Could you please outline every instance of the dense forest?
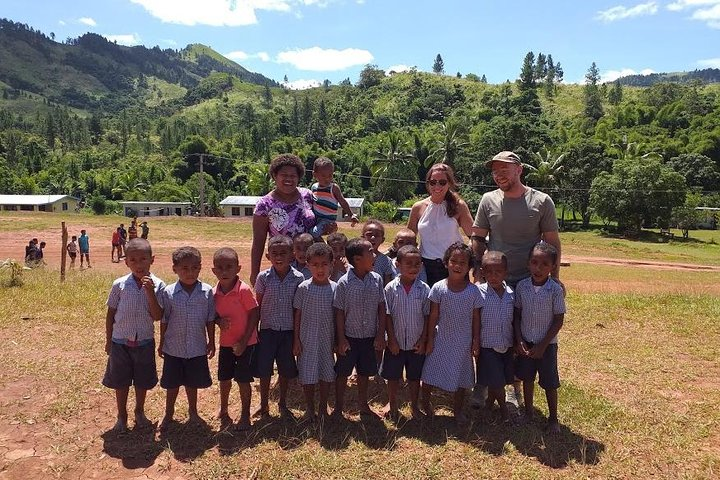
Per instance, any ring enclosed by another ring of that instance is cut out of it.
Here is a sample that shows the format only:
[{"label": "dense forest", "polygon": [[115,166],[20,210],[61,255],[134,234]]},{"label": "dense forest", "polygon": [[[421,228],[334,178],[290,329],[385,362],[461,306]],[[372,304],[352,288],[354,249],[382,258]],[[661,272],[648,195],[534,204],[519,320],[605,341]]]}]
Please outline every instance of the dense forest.
[{"label": "dense forest", "polygon": [[720,206],[720,86],[712,83],[719,72],[664,78],[639,88],[640,80],[601,84],[598,66],[590,61],[584,85],[564,85],[561,63],[549,53],[529,53],[518,61],[518,79],[491,86],[480,73],[446,74],[440,54],[428,56],[429,72],[387,72],[368,64],[356,79],[302,91],[291,91],[222,57],[207,47],[194,45],[180,51],[118,46],[92,33],[60,43],[28,26],[1,20],[0,33],[0,193],[61,193],[81,197],[96,212],[114,211],[118,200],[192,201],[199,208],[198,154],[205,154],[205,180],[209,213],[219,213],[218,202],[227,194],[263,195],[271,188],[266,165],[276,153],[295,152],[309,167],[320,154],[332,158],[346,196],[363,196],[372,202],[372,214],[392,217],[395,207],[423,194],[425,170],[436,161],[450,164],[457,170],[463,196],[474,210],[482,193],[494,187],[483,162],[500,150],[514,150],[525,160],[525,183],[552,193],[558,203],[587,227],[593,214],[631,234],[644,226],[691,225],[698,221],[694,206]]}]

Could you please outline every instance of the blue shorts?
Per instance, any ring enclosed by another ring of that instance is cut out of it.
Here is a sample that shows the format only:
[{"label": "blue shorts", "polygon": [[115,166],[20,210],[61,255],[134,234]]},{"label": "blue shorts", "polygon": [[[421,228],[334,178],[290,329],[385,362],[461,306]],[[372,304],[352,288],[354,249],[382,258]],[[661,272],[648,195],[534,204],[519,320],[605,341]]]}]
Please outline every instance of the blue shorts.
[{"label": "blue shorts", "polygon": [[491,389],[496,389],[503,388],[505,385],[512,384],[514,379],[513,366],[513,349],[509,348],[505,353],[500,353],[491,348],[481,348],[480,359],[478,366],[478,384],[486,386]]},{"label": "blue shorts", "polygon": [[292,348],[293,348],[294,334],[293,330],[282,331],[270,329],[260,329],[258,336],[258,343],[256,344],[252,366],[254,378],[268,378],[272,376],[274,364],[277,364],[277,368],[279,375],[289,379],[298,377],[298,372],[296,363]]},{"label": "blue shorts", "polygon": [[218,381],[227,381],[234,380],[239,383],[252,383],[254,379],[251,366],[255,350],[255,345],[248,345],[241,356],[236,356],[233,352],[233,348],[221,346],[218,355]]},{"label": "blue shorts", "polygon": [[335,219],[329,219],[316,216],[316,222],[315,226],[311,229],[310,234],[316,239],[321,239],[324,234],[325,229],[327,225],[337,222]]},{"label": "blue shorts", "polygon": [[105,373],[102,382],[104,386],[114,389],[126,388],[133,385],[138,389],[145,390],[152,389],[158,382],[155,357],[155,344],[153,339],[150,343],[141,346],[131,347],[118,343],[112,342]]},{"label": "blue shorts", "polygon": [[[558,348],[557,344],[549,344],[544,353],[542,359],[534,359],[521,355],[517,355],[515,366],[515,374],[520,380],[527,381],[534,381],[536,376],[539,375],[539,384],[544,390],[560,388],[560,384],[557,363],[557,354]],[[534,344],[530,342],[525,342],[530,349]]]},{"label": "blue shorts", "polygon": [[359,376],[373,376],[377,374],[377,358],[375,353],[374,344],[375,337],[363,338],[356,338],[346,337],[349,343],[350,348],[345,355],[337,355],[335,370],[338,377],[349,377],[352,373],[354,368]]},{"label": "blue shorts", "polygon": [[387,380],[401,380],[403,377],[403,370],[405,370],[407,381],[418,381],[421,379],[422,371],[425,359],[425,355],[418,354],[413,350],[400,350],[397,355],[393,355],[389,349],[385,349],[384,355],[381,367],[381,376]]},{"label": "blue shorts", "polygon": [[181,385],[190,388],[206,388],[212,386],[207,356],[203,355],[186,359],[174,356],[164,353],[163,369],[160,383],[162,388],[169,389],[179,388]]}]

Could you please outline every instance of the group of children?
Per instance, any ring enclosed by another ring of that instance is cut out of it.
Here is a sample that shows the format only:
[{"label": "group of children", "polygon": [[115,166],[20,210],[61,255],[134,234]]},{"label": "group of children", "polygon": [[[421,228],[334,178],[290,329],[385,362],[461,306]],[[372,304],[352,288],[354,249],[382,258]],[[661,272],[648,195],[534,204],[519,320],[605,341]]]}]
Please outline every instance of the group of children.
[{"label": "group of children", "polygon": [[136,386],[135,424],[147,423],[144,413],[145,393],[157,384],[153,320],[161,320],[158,355],[164,359],[160,384],[167,391],[165,414],[159,426],[162,431],[173,421],[175,402],[181,385],[185,387],[191,420],[198,420],[197,389],[211,386],[208,360],[215,355],[215,325],[220,329],[217,376],[220,388],[219,418],[223,429],[233,424],[228,408],[232,380],[238,384],[242,409],[235,428],[250,428],[251,383],[260,379],[260,406],[255,415],[269,416],[270,379],[277,367],[279,392],[278,407],[281,416],[292,416],[286,402],[290,380],[297,378],[304,391],[307,420],[329,415],[328,396],[334,383],[335,399],[333,415],[343,415],[348,377],[356,373],[359,414],[372,414],[368,399],[368,380],[378,374],[387,382],[388,402],[385,412],[395,418],[399,410],[398,392],[405,373],[413,416],[433,415],[431,396],[434,387],[454,393],[453,414],[462,422],[465,391],[476,383],[475,367],[481,383],[488,386],[488,407],[498,402],[502,419],[508,419],[504,389],[516,377],[524,381],[525,413],[533,413],[533,386],[537,373],[549,403],[549,428],[557,431],[557,334],[562,325],[565,308],[562,287],[549,277],[558,255],[547,243],[536,244],[529,257],[530,278],[520,282],[514,291],[506,285],[507,261],[503,253],[487,251],[481,261],[485,283],[475,285],[468,279],[474,260],[471,249],[462,243],[451,244],[443,257],[450,276],[430,288],[420,277],[423,267],[413,231],[401,229],[393,245],[396,257],[394,261],[378,250],[384,239],[383,224],[372,219],[364,224],[361,237],[348,240],[341,234],[331,234],[325,243],[301,234],[293,240],[281,234],[269,239],[266,256],[271,266],[258,275],[253,291],[238,277],[241,268],[237,253],[229,247],[215,251],[212,270],[218,280],[215,288],[198,280],[202,258],[197,248],[181,247],[171,255],[177,281],[168,286],[149,272],[154,259],[149,241],[137,237],[127,243],[125,261],[131,273],[114,281],[107,303],[106,348],[109,358],[103,385],[115,389],[118,409],[117,431],[128,428],[127,400],[130,385]]}]

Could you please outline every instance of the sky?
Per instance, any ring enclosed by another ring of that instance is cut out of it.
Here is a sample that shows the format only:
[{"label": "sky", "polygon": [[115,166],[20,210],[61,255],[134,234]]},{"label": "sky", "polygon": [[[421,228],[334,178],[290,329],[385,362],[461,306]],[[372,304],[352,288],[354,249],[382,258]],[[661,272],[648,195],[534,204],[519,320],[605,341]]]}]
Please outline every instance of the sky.
[{"label": "sky", "polygon": [[386,71],[414,68],[430,72],[437,53],[443,57],[446,75],[467,74],[485,75],[491,84],[517,79],[526,52],[549,54],[563,66],[565,83],[581,83],[592,62],[596,63],[605,82],[626,74],[683,71],[720,66],[720,0],[389,0],[1,0],[0,16],[55,35],[59,42],[91,31],[121,44],[180,49],[191,43],[202,43],[247,68],[281,82],[287,76],[291,89],[315,85],[327,79],[336,84],[347,77],[355,84],[364,65],[373,64]]}]

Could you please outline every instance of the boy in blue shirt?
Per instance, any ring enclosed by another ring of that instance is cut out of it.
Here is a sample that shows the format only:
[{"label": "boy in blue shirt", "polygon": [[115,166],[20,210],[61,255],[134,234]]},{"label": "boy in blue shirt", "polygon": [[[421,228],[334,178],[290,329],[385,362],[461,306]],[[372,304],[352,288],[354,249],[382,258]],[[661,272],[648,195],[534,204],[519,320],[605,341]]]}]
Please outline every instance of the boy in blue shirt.
[{"label": "boy in blue shirt", "polygon": [[89,254],[90,247],[89,246],[89,237],[86,232],[86,230],[82,229],[80,237],[78,239],[78,244],[80,255],[80,268],[83,268],[83,263],[85,259],[87,262],[87,267],[91,269]]}]

